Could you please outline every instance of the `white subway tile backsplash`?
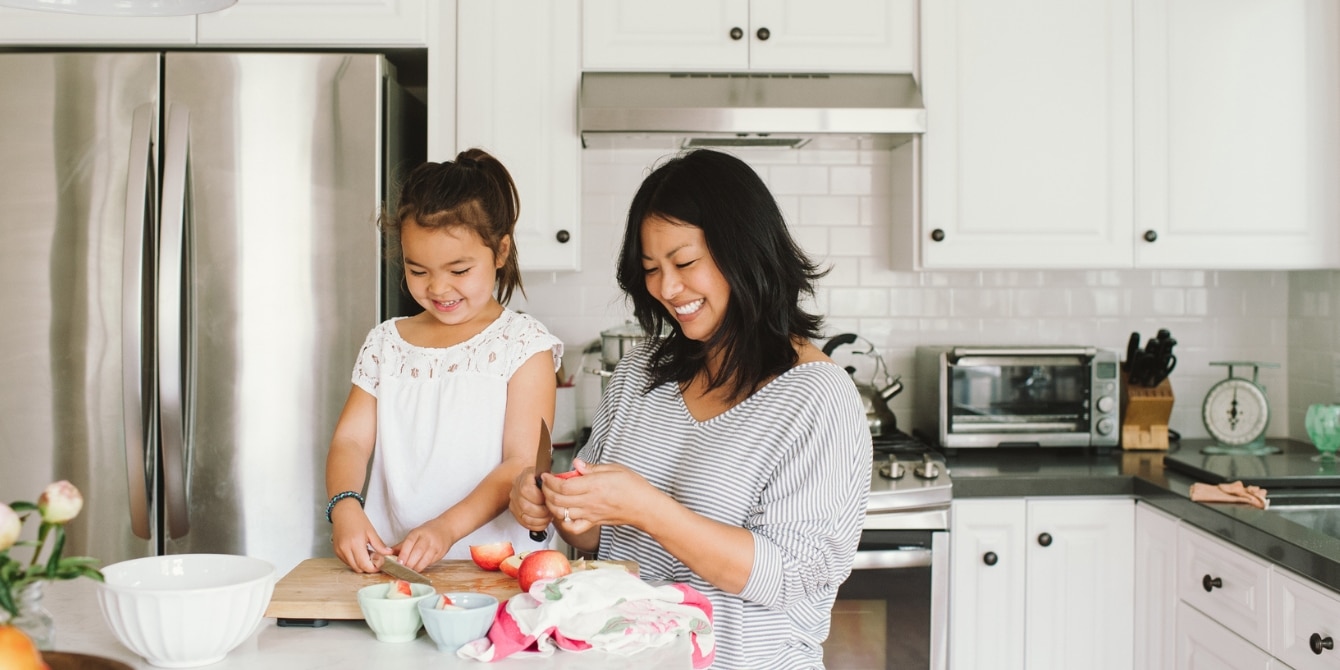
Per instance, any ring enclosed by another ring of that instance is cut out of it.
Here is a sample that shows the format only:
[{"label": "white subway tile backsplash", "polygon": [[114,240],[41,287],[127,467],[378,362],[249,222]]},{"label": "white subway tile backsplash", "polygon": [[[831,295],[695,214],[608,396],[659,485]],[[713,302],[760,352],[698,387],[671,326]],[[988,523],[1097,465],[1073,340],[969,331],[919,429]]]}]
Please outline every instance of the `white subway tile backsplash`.
[{"label": "white subway tile backsplash", "polygon": [[[798,244],[830,272],[820,283],[810,307],[826,317],[826,333],[855,332],[875,343],[891,371],[911,387],[914,350],[920,344],[1092,344],[1117,350],[1122,356],[1131,331],[1145,340],[1167,327],[1177,340],[1179,363],[1171,378],[1176,395],[1172,426],[1187,437],[1204,437],[1198,409],[1204,393],[1227,372],[1210,361],[1255,360],[1280,363],[1282,367],[1264,375],[1272,402],[1282,407],[1268,434],[1306,439],[1301,417],[1308,403],[1334,400],[1332,359],[1340,349],[1340,272],[1194,271],[1189,270],[895,271],[888,264],[894,245],[905,250],[913,241],[890,238],[894,208],[891,153],[837,143],[799,151],[741,150],[732,152],[749,162],[771,188]],[[568,344],[568,372],[580,369],[580,348],[598,339],[600,331],[622,323],[631,314],[615,284],[614,271],[627,206],[642,179],[668,155],[662,150],[601,150],[583,152],[582,272],[526,274],[527,299],[515,298],[513,305],[535,315]],[[598,402],[598,377],[579,374],[582,420],[589,420]],[[896,413],[911,411],[914,393],[904,392],[893,401]]]}]

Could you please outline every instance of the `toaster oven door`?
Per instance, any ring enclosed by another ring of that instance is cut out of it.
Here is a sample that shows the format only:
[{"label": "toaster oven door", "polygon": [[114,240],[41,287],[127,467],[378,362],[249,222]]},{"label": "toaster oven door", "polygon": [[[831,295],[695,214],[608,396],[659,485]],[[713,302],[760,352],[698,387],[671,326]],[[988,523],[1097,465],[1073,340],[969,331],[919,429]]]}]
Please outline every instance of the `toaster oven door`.
[{"label": "toaster oven door", "polygon": [[1001,353],[967,350],[948,357],[943,371],[945,395],[942,409],[949,446],[1038,446],[1088,443],[1091,423],[1093,356],[1085,348],[1069,352],[1059,349]]}]

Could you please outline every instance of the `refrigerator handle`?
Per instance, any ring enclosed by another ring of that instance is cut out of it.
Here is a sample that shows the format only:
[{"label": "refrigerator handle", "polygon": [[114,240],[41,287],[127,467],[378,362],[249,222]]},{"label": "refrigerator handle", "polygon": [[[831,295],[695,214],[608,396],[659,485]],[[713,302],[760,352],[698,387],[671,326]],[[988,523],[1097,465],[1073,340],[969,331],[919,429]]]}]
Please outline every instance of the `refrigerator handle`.
[{"label": "refrigerator handle", "polygon": [[143,388],[145,328],[152,326],[145,322],[144,301],[146,236],[154,222],[152,132],[153,108],[147,104],[135,109],[132,121],[123,238],[122,297],[122,391],[124,444],[131,526],[135,535],[143,539],[151,539],[149,504],[149,487],[152,481],[146,468],[146,456],[150,448],[145,435],[145,394],[153,390]]},{"label": "refrigerator handle", "polygon": [[183,302],[185,261],[187,257],[186,222],[189,189],[188,176],[190,111],[182,105],[170,105],[168,109],[163,145],[163,181],[161,241],[158,274],[158,307],[157,324],[159,409],[161,432],[164,513],[166,517],[167,539],[183,537],[189,530],[186,491],[186,476],[183,366],[187,352],[183,340],[184,311]]}]

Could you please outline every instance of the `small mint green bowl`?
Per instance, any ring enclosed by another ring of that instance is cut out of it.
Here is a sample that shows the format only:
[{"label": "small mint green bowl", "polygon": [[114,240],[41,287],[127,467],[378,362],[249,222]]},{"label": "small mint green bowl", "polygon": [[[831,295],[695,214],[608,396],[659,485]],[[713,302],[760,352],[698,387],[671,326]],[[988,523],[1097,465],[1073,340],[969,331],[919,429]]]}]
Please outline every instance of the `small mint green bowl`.
[{"label": "small mint green bowl", "polygon": [[417,602],[419,613],[430,638],[437,644],[439,651],[453,653],[466,644],[486,636],[495,618],[499,602],[494,596],[472,592],[447,592],[447,596],[462,610],[436,609],[439,597],[425,598]]},{"label": "small mint green bowl", "polygon": [[420,601],[431,598],[435,594],[435,590],[431,585],[411,584],[411,597],[407,598],[389,599],[385,596],[393,584],[389,582],[362,587],[357,594],[357,599],[365,620],[380,642],[409,642],[415,639],[422,622],[417,605]]}]

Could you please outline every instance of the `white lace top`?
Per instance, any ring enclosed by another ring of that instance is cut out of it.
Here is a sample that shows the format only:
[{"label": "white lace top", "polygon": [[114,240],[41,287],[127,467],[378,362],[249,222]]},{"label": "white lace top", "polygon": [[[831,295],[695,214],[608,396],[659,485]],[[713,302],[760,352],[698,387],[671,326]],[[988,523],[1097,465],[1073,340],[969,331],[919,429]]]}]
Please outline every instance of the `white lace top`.
[{"label": "white lace top", "polygon": [[[408,343],[400,335],[394,318],[378,325],[368,334],[353,371],[352,382],[377,398],[377,439],[367,490],[365,511],[382,540],[390,546],[400,542],[410,530],[435,517],[465,497],[501,461],[503,428],[508,380],[531,356],[549,349],[557,371],[563,351],[563,344],[534,318],[505,309],[481,334],[449,348],[423,348]],[[469,545],[510,540],[517,552],[541,548],[506,510],[497,517],[455,544],[444,558],[469,558]]]}]

